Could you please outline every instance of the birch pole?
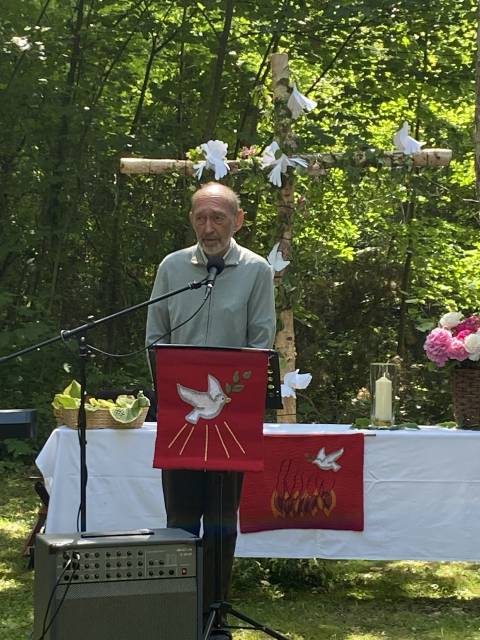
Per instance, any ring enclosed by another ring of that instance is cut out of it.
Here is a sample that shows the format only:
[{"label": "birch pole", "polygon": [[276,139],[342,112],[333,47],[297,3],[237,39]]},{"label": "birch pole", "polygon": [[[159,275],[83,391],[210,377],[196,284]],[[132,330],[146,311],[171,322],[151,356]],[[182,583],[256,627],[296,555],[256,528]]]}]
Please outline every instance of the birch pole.
[{"label": "birch pole", "polygon": [[[289,95],[289,70],[287,53],[276,53],[271,56],[272,84],[274,111],[274,137],[283,152],[289,156],[294,155],[297,146],[291,125],[291,114],[287,106]],[[287,373],[295,370],[296,356],[296,348],[294,326],[294,318],[291,302],[287,296],[283,295],[285,270],[276,273],[275,278],[277,288],[280,294],[278,298],[280,302],[278,313],[279,326],[275,342],[275,347],[280,357],[280,369],[281,379]],[[277,238],[279,242],[279,249],[286,260],[291,258],[292,250],[293,228],[295,212],[294,192],[295,180],[293,171],[291,169],[283,176],[282,185],[277,198]],[[286,397],[283,401],[283,409],[277,411],[277,422],[282,423],[296,422],[296,398]]]}]

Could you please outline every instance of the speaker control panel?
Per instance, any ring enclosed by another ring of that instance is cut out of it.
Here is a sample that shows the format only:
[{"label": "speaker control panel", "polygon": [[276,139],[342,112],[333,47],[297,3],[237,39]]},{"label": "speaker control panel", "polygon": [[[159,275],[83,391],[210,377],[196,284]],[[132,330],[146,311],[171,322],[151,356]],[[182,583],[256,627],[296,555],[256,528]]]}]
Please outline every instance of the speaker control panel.
[{"label": "speaker control panel", "polygon": [[74,583],[159,579],[182,578],[195,576],[197,571],[196,550],[195,546],[186,544],[170,544],[168,545],[144,545],[138,546],[132,545],[124,546],[120,545],[85,548],[78,546],[74,549],[66,549],[57,555],[56,571],[59,584]]}]

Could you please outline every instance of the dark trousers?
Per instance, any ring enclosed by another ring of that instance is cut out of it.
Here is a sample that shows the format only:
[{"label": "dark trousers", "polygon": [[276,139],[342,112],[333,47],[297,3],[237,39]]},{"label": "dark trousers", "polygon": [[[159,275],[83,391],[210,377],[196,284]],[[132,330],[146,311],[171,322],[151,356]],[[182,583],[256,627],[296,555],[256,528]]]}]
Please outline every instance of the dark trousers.
[{"label": "dark trousers", "polygon": [[[162,470],[162,480],[167,516],[167,526],[186,530],[195,535],[199,536],[201,520],[203,516],[203,553],[204,563],[203,606],[204,614],[208,613],[210,605],[220,596],[220,600],[227,600],[232,571],[237,532],[237,514],[240,501],[243,477],[242,472],[219,472],[184,470]],[[221,476],[221,527],[220,531],[222,576],[221,585],[217,585],[221,593],[215,593],[215,534],[218,530],[218,483]]]}]

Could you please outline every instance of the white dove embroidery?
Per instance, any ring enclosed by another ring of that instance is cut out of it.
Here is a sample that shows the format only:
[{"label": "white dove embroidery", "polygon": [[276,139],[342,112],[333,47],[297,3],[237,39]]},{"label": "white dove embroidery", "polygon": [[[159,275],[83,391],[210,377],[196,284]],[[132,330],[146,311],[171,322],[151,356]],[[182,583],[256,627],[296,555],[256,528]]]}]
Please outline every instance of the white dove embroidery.
[{"label": "white dove embroidery", "polygon": [[229,403],[232,400],[223,391],[219,381],[212,375],[208,373],[208,392],[202,392],[185,387],[177,383],[177,390],[181,399],[192,406],[193,410],[185,416],[185,419],[192,424],[197,424],[199,418],[212,419],[220,414],[225,404]]},{"label": "white dove embroidery", "polygon": [[327,455],[323,446],[318,453],[316,458],[311,459],[312,463],[317,465],[320,469],[325,470],[331,470],[336,471],[340,470],[341,466],[336,461],[341,457],[344,452],[344,447],[338,450]]}]

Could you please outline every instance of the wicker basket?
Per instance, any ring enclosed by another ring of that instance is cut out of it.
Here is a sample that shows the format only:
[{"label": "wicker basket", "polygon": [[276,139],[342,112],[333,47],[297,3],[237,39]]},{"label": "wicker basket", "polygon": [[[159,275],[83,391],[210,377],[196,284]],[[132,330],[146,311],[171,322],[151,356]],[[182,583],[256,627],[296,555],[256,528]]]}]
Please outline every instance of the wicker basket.
[{"label": "wicker basket", "polygon": [[468,429],[480,429],[480,369],[474,368],[460,368],[454,368],[452,378],[453,404],[453,411],[455,419],[459,428]]},{"label": "wicker basket", "polygon": [[[100,429],[104,428],[121,429],[141,428],[144,423],[148,411],[148,407],[144,407],[139,417],[132,421],[127,423],[116,421],[111,415],[108,409],[99,409],[93,412],[86,410],[86,429]],[[73,428],[77,428],[78,424],[78,409],[55,409],[54,412],[58,425],[64,425]]]}]

